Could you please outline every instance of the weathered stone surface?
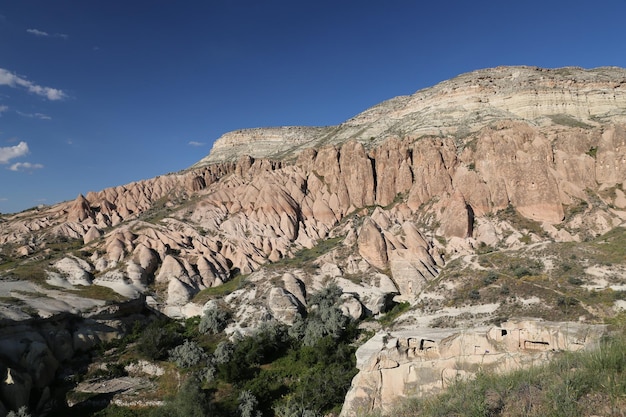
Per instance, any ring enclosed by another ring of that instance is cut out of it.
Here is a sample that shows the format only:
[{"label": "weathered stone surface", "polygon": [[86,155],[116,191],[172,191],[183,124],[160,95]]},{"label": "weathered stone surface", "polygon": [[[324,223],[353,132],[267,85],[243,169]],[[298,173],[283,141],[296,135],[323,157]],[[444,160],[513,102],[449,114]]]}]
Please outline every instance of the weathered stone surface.
[{"label": "weathered stone surface", "polygon": [[275,287],[270,290],[268,301],[268,306],[274,318],[286,324],[291,325],[301,314],[302,306],[298,300],[294,295],[282,288]]},{"label": "weathered stone surface", "polygon": [[306,306],[306,288],[303,282],[296,277],[290,273],[285,273],[282,277],[283,283],[286,291],[290,293],[297,298],[297,299],[302,306]]},{"label": "weathered stone surface", "polygon": [[447,205],[443,213],[441,221],[441,234],[450,237],[457,237],[464,238],[472,236],[473,229],[474,213],[470,206],[468,205],[460,192],[457,192],[449,198]]},{"label": "weathered stone surface", "polygon": [[53,264],[54,268],[56,269],[67,278],[68,282],[73,285],[91,285],[92,277],[90,272],[92,268],[88,263],[81,259],[74,256],[70,256],[61,259]]},{"label": "weathered stone surface", "polygon": [[358,236],[358,246],[359,254],[369,263],[374,267],[382,270],[386,268],[388,260],[387,253],[387,246],[382,233],[377,224],[369,218],[364,221]]},{"label": "weathered stone surface", "polygon": [[83,241],[86,245],[87,244],[92,241],[99,238],[102,234],[102,233],[98,228],[97,226],[91,226],[87,232],[83,237]]},{"label": "weathered stone surface", "polygon": [[465,379],[472,378],[478,370],[502,372],[524,368],[548,359],[556,351],[590,349],[596,347],[605,331],[605,327],[576,323],[555,323],[533,320],[505,322],[499,327],[467,329],[461,332],[453,329],[416,329],[398,330],[391,333],[380,332],[357,350],[357,366],[360,371],[354,379],[347,395],[340,416],[359,416],[381,411],[389,412],[399,399],[409,396],[424,396],[439,392],[449,383],[459,378]]}]

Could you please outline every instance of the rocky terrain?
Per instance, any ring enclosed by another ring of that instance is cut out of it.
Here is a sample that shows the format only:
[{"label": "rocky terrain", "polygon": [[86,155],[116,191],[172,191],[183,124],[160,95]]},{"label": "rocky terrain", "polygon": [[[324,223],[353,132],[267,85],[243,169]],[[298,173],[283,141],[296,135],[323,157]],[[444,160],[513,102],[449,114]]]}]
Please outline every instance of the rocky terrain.
[{"label": "rocky terrain", "polygon": [[[618,68],[566,68],[500,67],[465,74],[412,95],[387,100],[338,126],[253,129],[228,133],[216,141],[211,153],[187,170],[78,196],[76,200],[0,216],[0,318],[7,323],[53,318],[64,312],[87,318],[104,305],[144,297],[151,309],[181,320],[200,315],[212,304],[233,312],[234,319],[225,330],[227,335],[249,334],[263,322],[275,320],[290,326],[305,312],[310,295],[334,282],[342,289],[342,312],[355,320],[373,319],[374,340],[387,340],[359,353],[359,370],[342,415],[383,408],[397,397],[429,391],[433,377],[417,373],[415,363],[425,363],[425,355],[408,353],[415,340],[431,340],[439,359],[466,355],[470,364],[493,359],[493,369],[505,370],[532,360],[510,358],[528,353],[534,362],[551,356],[523,346],[494,345],[494,334],[509,329],[505,323],[532,317],[575,325],[584,333],[600,335],[597,325],[625,307],[624,223],[626,219],[626,70]],[[22,364],[25,358],[0,353],[6,376],[18,371],[38,389],[23,395],[20,401],[10,400],[8,376],[0,389],[0,401],[8,409],[44,401],[41,392],[51,381]],[[537,330],[530,342],[559,351],[566,346],[553,340],[580,340],[569,333],[574,325],[549,324],[550,330]],[[476,354],[442,340],[457,340],[458,328],[475,328],[475,345],[488,346],[493,355]],[[399,302],[410,308],[393,323],[381,324],[377,321]],[[367,376],[374,370],[397,369],[393,377]],[[593,346],[599,335],[582,344],[567,342],[567,346]],[[28,340],[56,348],[36,335]],[[9,345],[16,339],[9,335],[0,341]]]}]

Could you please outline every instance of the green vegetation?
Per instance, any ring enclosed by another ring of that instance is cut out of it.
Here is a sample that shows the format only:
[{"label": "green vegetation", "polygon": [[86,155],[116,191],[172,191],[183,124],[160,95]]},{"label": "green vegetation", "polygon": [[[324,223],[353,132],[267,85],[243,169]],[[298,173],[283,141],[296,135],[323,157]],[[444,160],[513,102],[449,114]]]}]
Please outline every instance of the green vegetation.
[{"label": "green vegetation", "polygon": [[135,336],[130,339],[137,337],[136,348],[140,355],[149,360],[160,360],[165,359],[169,351],[178,345],[182,340],[182,327],[173,321],[165,319],[152,321],[140,334],[135,333]]},{"label": "green vegetation", "polygon": [[597,150],[598,148],[594,146],[593,146],[585,153],[595,159],[597,155]]},{"label": "green vegetation", "polygon": [[[167,371],[158,381],[157,398],[166,398],[165,406],[142,411],[126,408],[109,406],[94,415],[107,417],[122,416],[243,416],[305,416],[317,417],[333,412],[338,412],[352,379],[356,373],[354,342],[359,334],[355,323],[340,312],[341,289],[333,284],[308,297],[309,310],[291,328],[274,321],[262,323],[253,333],[246,336],[236,336],[230,341],[222,331],[230,315],[214,313],[217,309],[209,310],[203,317],[181,323],[165,318],[150,322],[147,326],[138,323],[123,340],[101,347],[101,354],[118,363],[126,363],[141,358],[157,361],[167,369],[176,369],[180,376]],[[122,365],[109,367],[88,376],[93,377],[120,376],[124,369]],[[89,401],[95,399],[90,396],[84,400]]]},{"label": "green vegetation", "polygon": [[209,299],[219,298],[223,297],[245,286],[248,275],[237,275],[230,280],[223,284],[218,286],[207,288],[203,290],[196,294],[192,301],[198,304],[202,304],[206,303]]},{"label": "green vegetation", "polygon": [[596,262],[609,265],[615,263],[622,263],[626,258],[626,229],[622,227],[618,227],[605,234],[594,239],[592,243],[592,248],[596,250],[593,255]]},{"label": "green vegetation", "polygon": [[530,219],[525,218],[524,216],[520,215],[513,205],[509,204],[506,208],[501,210],[496,213],[496,216],[501,219],[507,221],[516,229],[522,231],[526,231],[534,234],[541,237],[547,237],[546,233],[542,228],[540,223]]},{"label": "green vegetation", "polygon": [[127,300],[127,298],[123,296],[111,289],[111,288],[99,285],[90,285],[88,286],[77,286],[77,288],[72,290],[65,290],[69,293],[80,295],[81,297],[108,301],[113,302],[121,302]]},{"label": "green vegetation", "polygon": [[295,254],[290,258],[284,258],[267,266],[270,268],[294,268],[309,269],[314,268],[314,261],[318,258],[336,247],[343,239],[343,237],[339,237],[329,238],[321,241],[315,246],[309,249],[307,248],[301,250]]},{"label": "green vegetation", "polygon": [[382,317],[380,318],[379,322],[383,327],[388,326],[399,316],[410,309],[410,302],[402,302],[394,305],[393,308]]},{"label": "green vegetation", "polygon": [[212,334],[217,334],[223,331],[226,327],[230,318],[230,312],[216,308],[213,308],[206,311],[202,317],[198,325],[198,329],[200,333],[205,334],[209,333]]}]

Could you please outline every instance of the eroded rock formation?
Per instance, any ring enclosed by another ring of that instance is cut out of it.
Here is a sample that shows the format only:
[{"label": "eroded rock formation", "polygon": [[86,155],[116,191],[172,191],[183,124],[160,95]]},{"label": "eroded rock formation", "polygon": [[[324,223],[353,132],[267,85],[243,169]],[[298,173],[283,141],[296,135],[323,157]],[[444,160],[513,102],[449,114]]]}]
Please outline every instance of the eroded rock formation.
[{"label": "eroded rock formation", "polygon": [[533,320],[508,321],[499,326],[467,329],[463,331],[448,329],[417,328],[390,332],[381,332],[358,349],[357,356],[357,366],[360,371],[354,379],[341,413],[342,417],[367,415],[377,411],[390,412],[401,398],[431,395],[441,391],[454,381],[471,379],[479,371],[505,372],[524,368],[546,361],[558,351],[575,351],[595,348],[605,332],[605,327],[576,323],[555,323]]}]

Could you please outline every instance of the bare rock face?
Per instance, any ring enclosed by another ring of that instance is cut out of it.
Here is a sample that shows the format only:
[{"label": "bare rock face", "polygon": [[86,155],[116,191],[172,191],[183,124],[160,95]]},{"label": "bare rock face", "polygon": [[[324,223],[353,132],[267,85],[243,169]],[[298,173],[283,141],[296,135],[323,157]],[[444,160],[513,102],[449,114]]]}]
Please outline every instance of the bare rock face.
[{"label": "bare rock face", "polygon": [[83,242],[86,244],[100,237],[102,233],[96,226],[92,226],[83,237]]},{"label": "bare rock face", "polygon": [[405,193],[411,188],[413,181],[413,176],[408,146],[397,138],[391,137],[380,146],[374,150],[372,159],[376,162],[376,179],[377,177],[376,199],[377,203],[383,206],[391,204],[399,193]]},{"label": "bare rock face", "polygon": [[264,158],[269,157],[279,152],[291,151],[296,146],[306,145],[328,132],[330,128],[316,127],[280,127],[276,128],[256,129],[239,130],[225,134],[216,141],[209,155],[195,165],[200,166],[212,163],[221,162],[238,158],[242,155],[250,155],[256,158]]},{"label": "bare rock face", "polygon": [[597,143],[596,164],[596,179],[601,186],[611,186],[623,182],[626,177],[626,128],[622,125],[620,126],[613,126],[605,131],[602,135],[601,140]]},{"label": "bare rock face", "polygon": [[340,151],[339,164],[341,174],[340,177],[345,186],[348,196],[348,202],[342,204],[345,206],[362,207],[374,204],[375,195],[374,191],[374,175],[371,161],[368,156],[362,144],[351,141],[342,146]]},{"label": "bare rock face", "polygon": [[81,194],[77,198],[73,203],[70,208],[68,215],[68,221],[73,222],[81,222],[89,218],[93,217],[94,214],[86,198]]},{"label": "bare rock face", "polygon": [[464,238],[472,236],[473,228],[473,222],[474,218],[473,211],[469,205],[465,201],[461,192],[457,192],[450,198],[442,216],[441,225],[441,231],[442,235],[450,237],[457,237]]},{"label": "bare rock face", "polygon": [[347,395],[340,415],[344,417],[365,415],[377,412],[390,412],[399,399],[408,396],[425,396],[440,392],[451,381],[471,379],[479,369],[497,372],[505,372],[540,364],[548,361],[555,351],[567,350],[574,351],[596,347],[605,331],[605,327],[575,323],[553,323],[533,321],[506,322],[499,327],[469,329],[462,332],[451,329],[414,329],[400,330],[389,333],[380,332],[357,350],[357,366],[360,371],[353,380],[351,388]]},{"label": "bare rock face", "polygon": [[369,263],[374,267],[382,270],[386,268],[388,260],[387,253],[387,245],[382,233],[377,224],[372,220],[368,218],[363,223],[358,238],[358,246],[359,254]]},{"label": "bare rock face", "polygon": [[296,277],[290,273],[285,273],[282,278],[285,289],[287,291],[297,298],[301,306],[306,306],[306,288],[303,282]]},{"label": "bare rock face", "polygon": [[91,285],[92,281],[91,270],[91,266],[83,260],[72,256],[70,257],[66,257],[56,262],[53,266],[66,277],[69,283],[73,285],[84,285],[86,286]]},{"label": "bare rock face", "polygon": [[476,145],[476,169],[489,187],[493,205],[497,209],[505,208],[510,202],[524,216],[533,220],[557,223],[563,219],[563,211],[556,179],[550,170],[553,157],[550,144],[546,138],[534,129],[524,125],[502,122],[496,126],[495,130],[487,129],[482,130]]},{"label": "bare rock face", "polygon": [[281,288],[275,287],[270,290],[268,301],[268,306],[274,317],[281,322],[290,325],[294,323],[297,318],[302,314],[302,306],[297,298],[289,292]]}]

